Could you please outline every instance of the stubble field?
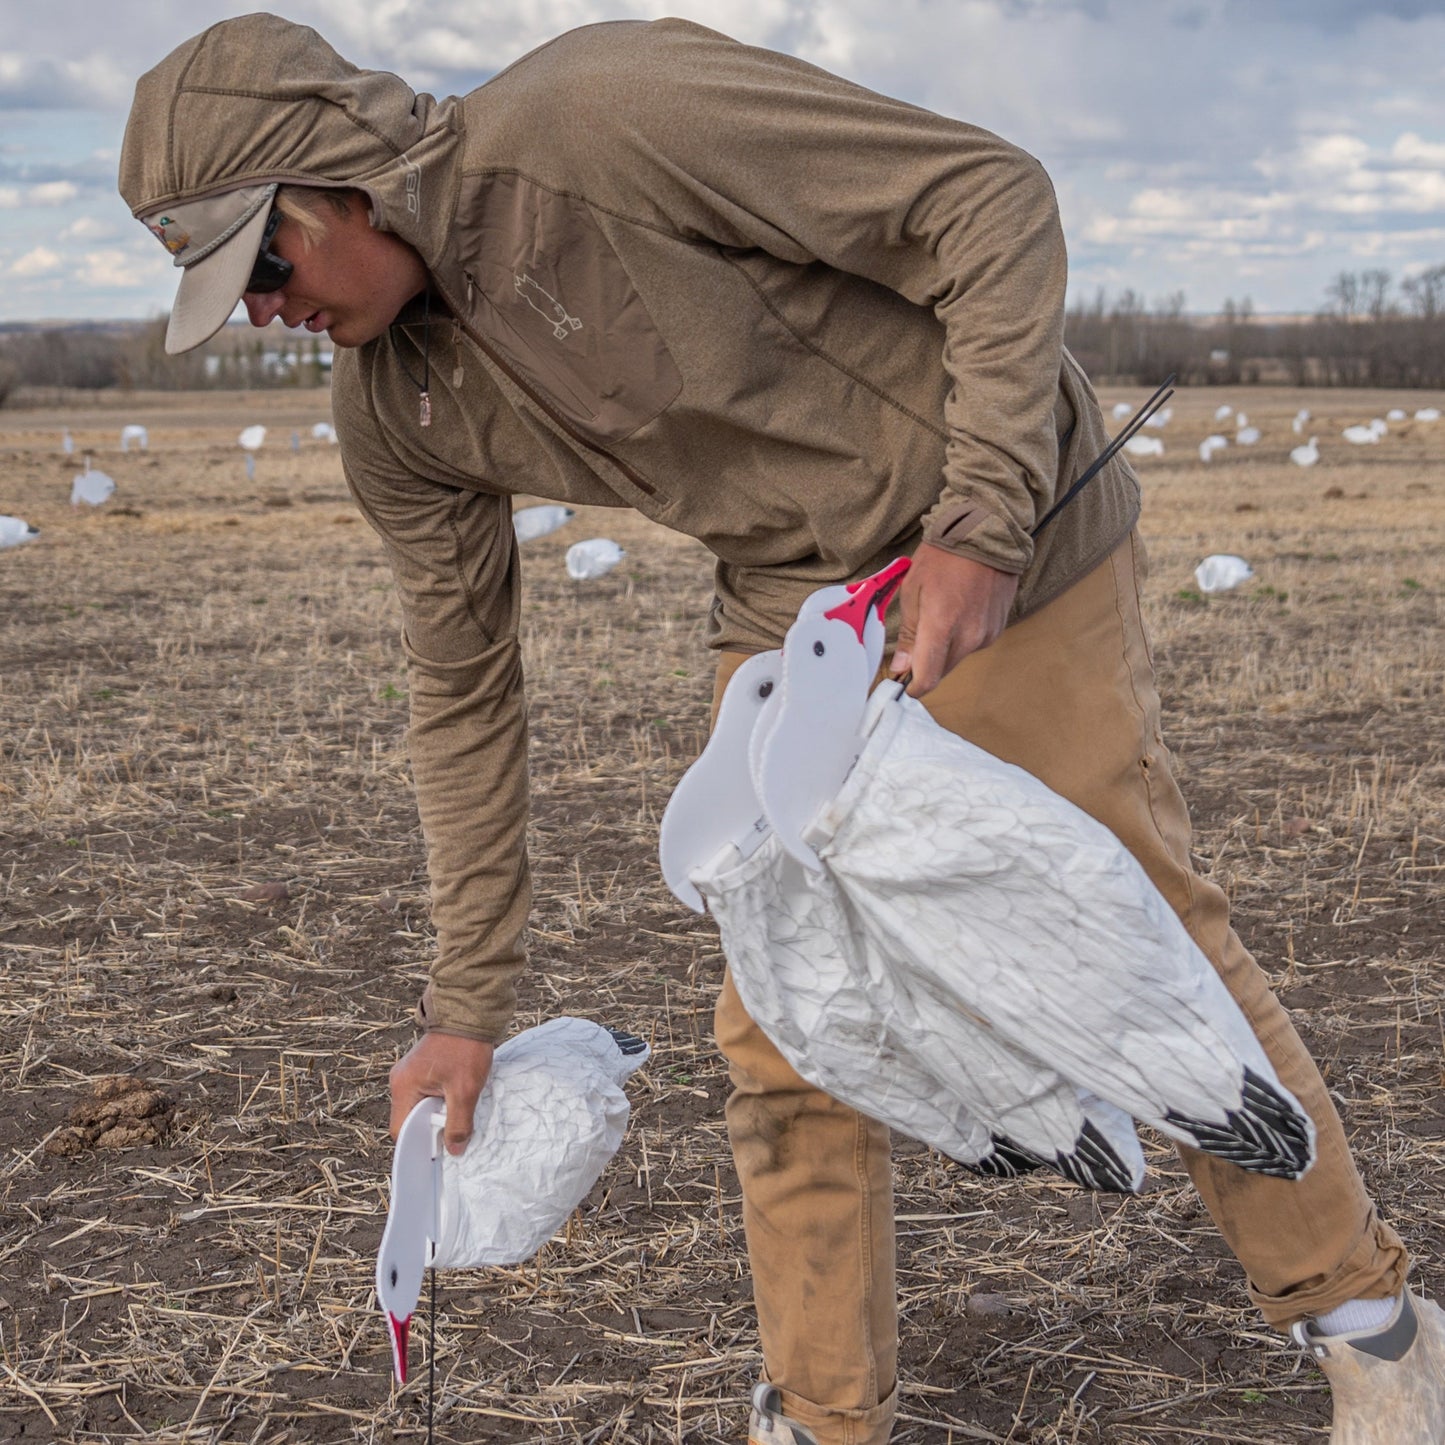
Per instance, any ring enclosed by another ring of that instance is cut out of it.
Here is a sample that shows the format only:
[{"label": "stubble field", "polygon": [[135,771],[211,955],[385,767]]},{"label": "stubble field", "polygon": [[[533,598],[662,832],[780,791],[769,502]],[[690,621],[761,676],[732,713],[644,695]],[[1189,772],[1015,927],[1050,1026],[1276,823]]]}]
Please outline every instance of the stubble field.
[{"label": "stubble field", "polygon": [[[0,554],[0,1441],[379,1442],[425,1439],[426,1368],[397,1394],[371,1283],[387,1192],[386,1069],[414,1037],[407,1015],[430,960],[424,870],[405,757],[406,683],[384,557],[347,498],[336,451],[309,433],[328,413],[325,394],[149,398],[0,412],[0,508],[42,528],[39,540]],[[1441,595],[1445,582],[1445,422],[1395,424],[1377,446],[1350,448],[1340,428],[1441,397],[1243,390],[1180,394],[1160,457],[1140,461],[1152,570],[1148,599],[1170,738],[1195,816],[1200,866],[1231,892],[1237,921],[1322,1064],[1376,1198],[1416,1252],[1416,1287],[1445,1291],[1441,1009],[1445,858]],[[629,1086],[635,1113],[624,1148],[566,1232],[527,1266],[441,1276],[437,1337],[437,1441],[737,1442],[758,1360],[737,1191],[721,1120],[725,1078],[709,1034],[722,961],[714,928],[670,899],[655,867],[656,826],[671,787],[703,743],[711,683],[702,633],[711,580],[702,549],[623,512],[584,512],[564,531],[526,545],[525,645],[534,729],[532,854],[538,894],[520,1024],[571,1011],[650,1037],[655,1057]],[[1134,1199],[1089,1195],[1051,1176],[982,1182],[906,1140],[897,1146],[903,1354],[899,1442],[1307,1442],[1326,1438],[1324,1379],[1250,1313],[1240,1277],[1169,1149],[1151,1137],[1148,1192]],[[1222,400],[1246,408],[1264,438],[1201,464],[1195,451]],[[629,553],[615,573],[579,588],[561,569],[569,542],[612,535]],[[1244,554],[1257,576],[1234,593],[1201,598],[1190,572],[1211,551]],[[105,508],[72,510],[69,485],[84,451],[120,485]],[[1309,471],[1287,461],[1296,407],[1311,407],[1323,458]],[[249,479],[236,434],[257,420],[272,428]],[[124,422],[149,425],[149,451],[118,452]]]}]

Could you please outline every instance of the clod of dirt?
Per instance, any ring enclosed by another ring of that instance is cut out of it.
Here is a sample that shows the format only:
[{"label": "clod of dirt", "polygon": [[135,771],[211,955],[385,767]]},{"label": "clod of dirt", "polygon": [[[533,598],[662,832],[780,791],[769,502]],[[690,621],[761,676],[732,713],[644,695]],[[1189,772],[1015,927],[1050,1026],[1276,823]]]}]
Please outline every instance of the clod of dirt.
[{"label": "clod of dirt", "polygon": [[993,1319],[1008,1318],[1019,1312],[1019,1306],[1017,1301],[1008,1296],[995,1293],[973,1293],[967,1298],[965,1312],[970,1319]]},{"label": "clod of dirt", "polygon": [[1298,837],[1308,832],[1311,827],[1310,819],[1301,816],[1297,816],[1290,819],[1284,826],[1284,831],[1287,836]]},{"label": "clod of dirt", "polygon": [[170,1130],[176,1106],[161,1090],[141,1079],[131,1076],[110,1076],[96,1080],[89,1095],[78,1102],[68,1113],[66,1125],[46,1142],[45,1153],[72,1157],[98,1148],[120,1148],[160,1143]]},{"label": "clod of dirt", "polygon": [[256,902],[284,901],[290,898],[289,886],[283,882],[266,882],[246,888],[237,895],[241,900]]},{"label": "clod of dirt", "polygon": [[1324,491],[1323,495],[1325,499],[1341,499],[1345,497],[1345,493],[1343,488],[1338,486],[1331,486]]}]

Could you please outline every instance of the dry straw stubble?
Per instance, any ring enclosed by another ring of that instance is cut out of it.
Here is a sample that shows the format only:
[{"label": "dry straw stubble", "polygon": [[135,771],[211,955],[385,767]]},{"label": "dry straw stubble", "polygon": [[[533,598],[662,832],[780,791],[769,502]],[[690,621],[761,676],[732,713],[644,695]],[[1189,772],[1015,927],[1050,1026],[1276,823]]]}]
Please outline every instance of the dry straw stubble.
[{"label": "dry straw stubble", "polygon": [[[396,1395],[370,1277],[386,1199],[385,1068],[412,1036],[405,1017],[429,958],[423,851],[406,784],[404,675],[384,558],[348,502],[335,450],[309,438],[326,407],[302,394],[264,399],[131,398],[132,410],[0,414],[1,506],[43,527],[42,540],[0,555],[0,811],[0,1062],[10,1083],[0,1166],[0,1439],[301,1442],[421,1439],[426,1371]],[[1153,567],[1148,598],[1172,744],[1197,817],[1199,853],[1316,1050],[1347,1115],[1369,1184],[1420,1255],[1420,1282],[1439,1290],[1441,1234],[1441,552],[1445,537],[1445,426],[1407,425],[1361,453],[1331,438],[1389,403],[1372,394],[1248,392],[1230,395],[1265,432],[1260,446],[1197,462],[1219,394],[1182,392],[1160,458],[1140,462]],[[594,512],[526,549],[525,645],[535,730],[533,854],[538,894],[522,1023],[567,1010],[619,1023],[653,1039],[655,1059],[631,1084],[635,1119],[621,1155],[562,1237],[523,1268],[443,1276],[437,1337],[440,1441],[725,1442],[742,1435],[742,1402],[759,1365],[737,1195],[720,1114],[726,1084],[709,1035],[721,960],[713,930],[669,899],[655,869],[655,826],[671,786],[702,743],[711,685],[702,637],[710,574],[701,549],[623,512]],[[1318,1440],[1328,1409],[1321,1379],[1250,1318],[1240,1277],[1168,1150],[1151,1142],[1152,1189],[1135,1201],[1090,1197],[1053,1178],[984,1183],[906,1142],[898,1146],[903,1441],[1130,1442]],[[64,1131],[91,1131],[117,1076],[167,1102],[152,1136],[115,1148]],[[109,509],[72,511],[64,425],[121,487]],[[622,568],[579,589],[561,569],[566,543],[599,532],[628,548]],[[1239,593],[1201,599],[1189,573],[1209,551],[1242,552],[1257,574]],[[1306,473],[1288,463],[1289,419],[1301,403],[1315,411],[1323,460]],[[257,419],[273,429],[248,481],[235,434]],[[150,451],[118,454],[124,420],[150,426]]]}]

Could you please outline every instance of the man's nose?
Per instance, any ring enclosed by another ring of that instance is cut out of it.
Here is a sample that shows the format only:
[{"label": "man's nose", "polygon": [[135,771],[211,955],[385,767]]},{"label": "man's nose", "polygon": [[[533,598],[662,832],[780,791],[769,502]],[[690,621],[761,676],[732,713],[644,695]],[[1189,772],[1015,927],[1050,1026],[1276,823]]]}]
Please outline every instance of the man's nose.
[{"label": "man's nose", "polygon": [[265,327],[281,313],[284,302],[282,289],[272,292],[261,293],[251,292],[245,293],[243,299],[250,323],[255,327]]}]

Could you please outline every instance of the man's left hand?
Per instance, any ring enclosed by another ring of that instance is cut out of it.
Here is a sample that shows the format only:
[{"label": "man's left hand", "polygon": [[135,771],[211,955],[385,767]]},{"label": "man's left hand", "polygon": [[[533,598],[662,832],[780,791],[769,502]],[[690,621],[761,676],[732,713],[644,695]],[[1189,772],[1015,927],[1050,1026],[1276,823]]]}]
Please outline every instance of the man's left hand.
[{"label": "man's left hand", "polygon": [[1018,576],[924,543],[917,550],[901,587],[902,624],[898,644],[888,668],[895,677],[912,670],[908,694],[917,698],[932,690],[964,657],[992,643],[1004,630],[1019,584]]}]

